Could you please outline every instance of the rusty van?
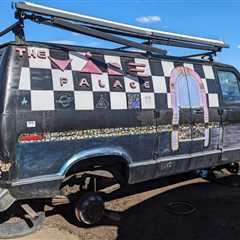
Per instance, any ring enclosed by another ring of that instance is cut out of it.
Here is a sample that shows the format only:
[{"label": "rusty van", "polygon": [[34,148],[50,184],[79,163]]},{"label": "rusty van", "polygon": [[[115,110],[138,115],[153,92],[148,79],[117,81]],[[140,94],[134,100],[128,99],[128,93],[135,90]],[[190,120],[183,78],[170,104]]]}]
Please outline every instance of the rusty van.
[{"label": "rusty van", "polygon": [[[37,210],[23,200],[36,199],[52,199],[53,203],[69,202],[74,204],[77,220],[91,225],[101,219],[104,209],[104,200],[98,192],[97,180],[103,175],[112,175],[118,184],[122,186],[204,169],[226,168],[234,172],[239,171],[237,162],[240,158],[240,105],[239,72],[235,67],[214,61],[214,55],[229,46],[222,41],[188,36],[137,27],[72,13],[30,3],[23,2],[15,4],[17,22],[0,33],[2,35],[11,31],[16,35],[16,40],[0,46],[0,87],[1,95],[0,108],[1,112],[0,139],[0,212],[6,212],[17,203],[33,222],[33,226],[39,226],[44,218],[42,210]],[[25,41],[24,24],[27,20],[55,27],[113,42],[123,46],[116,49],[104,49],[73,46],[59,44]],[[178,57],[169,55],[159,45],[204,50],[201,54]],[[0,235],[17,235],[16,228],[0,228]],[[143,43],[131,40],[127,37],[142,39]],[[72,196],[72,191],[77,193],[77,198]],[[128,48],[138,49],[128,52]]]}]

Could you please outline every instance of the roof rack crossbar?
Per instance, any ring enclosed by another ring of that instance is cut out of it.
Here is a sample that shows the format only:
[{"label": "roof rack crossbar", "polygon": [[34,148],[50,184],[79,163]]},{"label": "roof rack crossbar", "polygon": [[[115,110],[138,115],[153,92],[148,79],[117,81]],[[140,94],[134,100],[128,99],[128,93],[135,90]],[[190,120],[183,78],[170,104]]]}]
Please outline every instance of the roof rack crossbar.
[{"label": "roof rack crossbar", "polygon": [[1,37],[6,34],[12,31],[15,31],[13,30],[17,28],[15,27],[18,27],[21,23],[22,22],[18,21],[17,22],[11,25],[0,32],[0,37]]},{"label": "roof rack crossbar", "polygon": [[160,40],[160,39],[157,40],[153,39],[152,42],[153,44],[157,44],[169,46],[184,48],[194,49],[198,50],[211,51],[218,52],[222,50],[222,48],[214,46],[210,46],[201,44],[196,44],[192,42],[185,42],[177,41],[169,39],[164,39]]},{"label": "roof rack crossbar", "polygon": [[130,48],[134,48],[149,52],[153,52],[162,55],[166,55],[167,51],[147,45],[129,40],[115,35],[110,34],[90,28],[87,26],[79,24],[76,24],[69,21],[63,20],[59,18],[55,17],[51,19],[45,18],[41,16],[31,15],[24,14],[24,19],[29,19],[35,22],[60,28],[66,30],[86,35],[113,42],[122,45],[126,46]]},{"label": "roof rack crossbar", "polygon": [[[230,47],[223,41],[196,37],[185,35],[167,32],[160,31],[152,29],[144,28],[116,22],[102,19],[79,14],[65,11],[44,6],[26,2],[15,3],[16,10],[18,14],[15,15],[21,16],[27,13],[38,14],[44,16],[49,16],[52,18],[58,18],[58,24],[59,20],[64,21],[69,22],[69,24],[74,24],[71,22],[77,22],[81,28],[87,28],[91,33],[90,29],[102,32],[103,33],[111,35],[121,35],[129,37],[133,37],[148,40],[152,40],[153,44],[164,45],[202,50],[207,51],[212,51],[216,52],[221,51],[222,48],[226,48]],[[114,42],[111,38],[107,39]],[[102,34],[103,37],[108,36],[103,34]],[[151,47],[153,49],[159,49]],[[98,34],[98,32],[94,32]]]},{"label": "roof rack crossbar", "polygon": [[213,61],[213,59],[216,55],[216,52],[212,51],[208,52],[206,52],[198,54],[189,55],[185,56],[182,57],[187,58],[196,58],[194,59],[198,58],[203,59],[207,58],[211,61]]},{"label": "roof rack crossbar", "polygon": [[54,18],[51,23],[59,27],[72,31],[94,37],[113,42],[130,47],[150,52],[154,52],[163,55],[167,54],[166,53],[166,51],[158,48],[153,47],[140,43],[139,43],[113,35],[106,33],[77,24],[74,24],[64,20],[62,20],[58,18]]},{"label": "roof rack crossbar", "polygon": [[23,29],[24,25],[22,20],[18,20],[18,21],[6,28],[0,32],[0,37],[1,37],[10,32],[13,32],[15,34],[16,38],[16,42],[19,43],[23,43],[21,42],[25,40],[25,37]]},{"label": "roof rack crossbar", "polygon": [[[118,47],[114,49],[116,50],[123,50],[131,48],[128,46],[122,46],[124,47]],[[145,41],[145,42],[140,43],[146,45],[147,45],[147,44],[151,46],[153,44],[149,44],[149,41]]]},{"label": "roof rack crossbar", "polygon": [[217,51],[215,52],[221,51],[222,48],[217,46],[213,46],[201,44],[197,44],[193,42],[189,41],[185,41],[177,40],[166,38],[159,38],[146,36],[138,34],[129,33],[115,30],[111,29],[107,29],[95,26],[87,25],[90,28],[104,32],[114,34],[116,34],[129,37],[138,38],[146,40],[151,40],[153,44],[170,46],[182,48],[186,48],[193,49],[208,51]]}]

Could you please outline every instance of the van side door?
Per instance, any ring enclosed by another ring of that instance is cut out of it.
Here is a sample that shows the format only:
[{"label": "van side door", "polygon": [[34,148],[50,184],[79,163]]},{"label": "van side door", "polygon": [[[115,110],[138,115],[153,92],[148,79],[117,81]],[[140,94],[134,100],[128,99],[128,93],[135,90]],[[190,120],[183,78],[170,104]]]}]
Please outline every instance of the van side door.
[{"label": "van side door", "polygon": [[191,151],[192,159],[190,169],[196,169],[210,167],[210,166],[217,165],[221,158],[221,152],[220,145],[222,137],[222,129],[220,117],[219,112],[219,87],[213,64],[208,63],[194,65],[195,73],[186,72],[186,76],[188,81],[190,96],[192,116],[192,136]]},{"label": "van side door", "polygon": [[217,74],[218,78],[220,87],[222,110],[221,108],[222,116],[223,131],[222,142],[222,161],[226,162],[232,162],[240,160],[240,81],[239,83],[240,77],[239,72],[233,68],[217,68]]},{"label": "van side door", "polygon": [[157,70],[152,71],[154,80],[156,80],[156,85],[159,84],[166,86],[164,91],[159,91],[155,94],[156,100],[156,110],[159,115],[157,119],[157,143],[154,151],[158,153],[156,161],[156,177],[175,174],[186,171],[189,165],[191,142],[191,111],[189,94],[188,85],[185,72],[184,63],[170,60],[162,60],[160,65],[162,66],[162,74],[159,78],[155,76],[159,66],[159,63],[152,62],[151,66]]}]

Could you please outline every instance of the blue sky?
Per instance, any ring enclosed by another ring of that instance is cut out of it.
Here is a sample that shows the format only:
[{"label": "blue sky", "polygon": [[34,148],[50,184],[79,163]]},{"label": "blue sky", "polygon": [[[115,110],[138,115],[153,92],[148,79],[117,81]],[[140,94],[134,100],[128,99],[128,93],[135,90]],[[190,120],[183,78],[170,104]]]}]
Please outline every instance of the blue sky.
[{"label": "blue sky", "polygon": [[[226,63],[233,64],[240,70],[240,0],[145,0],[30,0],[34,3],[41,4],[87,15],[94,16],[139,26],[153,28],[165,31],[171,31],[179,33],[193,35],[203,37],[214,38],[223,40],[230,44],[231,48],[225,50],[218,56],[217,60]],[[75,34],[49,27],[38,25],[28,22],[26,25],[26,36],[28,40],[46,41],[90,46],[95,47],[108,47],[112,44],[90,38],[77,34]],[[10,24],[14,23],[14,10],[11,9],[11,0],[0,0],[0,30],[6,27]],[[4,37],[0,38],[0,43],[13,39],[13,34],[9,34]],[[176,52],[175,50],[170,53],[177,54],[188,54],[190,51],[183,50]]]}]

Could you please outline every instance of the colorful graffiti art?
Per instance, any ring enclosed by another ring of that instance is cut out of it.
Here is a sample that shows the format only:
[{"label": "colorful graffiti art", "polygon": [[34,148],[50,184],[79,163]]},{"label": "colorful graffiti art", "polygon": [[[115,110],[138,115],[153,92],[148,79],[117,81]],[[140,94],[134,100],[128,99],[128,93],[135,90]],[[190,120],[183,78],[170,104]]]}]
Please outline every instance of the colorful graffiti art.
[{"label": "colorful graffiti art", "polygon": [[[181,109],[189,109],[193,110],[198,109],[203,111],[204,121],[206,128],[209,121],[209,115],[207,103],[207,99],[206,90],[203,81],[199,75],[194,70],[187,67],[177,67],[172,71],[170,80],[170,84],[171,98],[173,110],[173,116],[172,123],[175,127],[176,130],[172,133],[172,146],[173,150],[178,150],[178,142],[180,141],[178,128],[180,121],[180,115]],[[208,147],[208,142],[209,136],[204,136],[205,141],[204,145]],[[204,131],[205,134],[209,134],[209,131]],[[188,139],[191,140],[190,138],[194,136],[192,136]]]}]

